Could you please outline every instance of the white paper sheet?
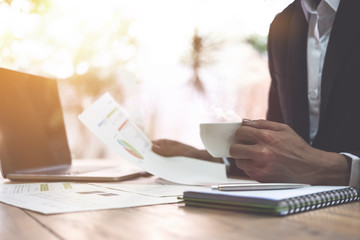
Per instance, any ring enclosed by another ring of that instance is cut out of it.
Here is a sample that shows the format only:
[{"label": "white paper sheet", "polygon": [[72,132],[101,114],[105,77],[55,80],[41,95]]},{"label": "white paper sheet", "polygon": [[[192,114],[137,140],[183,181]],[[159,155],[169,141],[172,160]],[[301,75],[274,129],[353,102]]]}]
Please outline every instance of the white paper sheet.
[{"label": "white paper sheet", "polygon": [[9,183],[0,185],[0,194],[20,194],[37,193],[51,191],[59,191],[63,190],[70,189],[72,188],[72,184],[67,182],[59,183],[55,182],[50,184],[48,183],[37,183],[19,184],[15,184]]},{"label": "white paper sheet", "polygon": [[169,181],[182,184],[205,185],[232,182],[232,180],[227,179],[226,172],[226,168],[224,164],[217,163],[184,157],[166,157],[160,156],[151,151],[151,141],[136,124],[132,122],[125,110],[111,97],[109,93],[106,93],[86,109],[83,113],[79,115],[79,118],[98,138],[123,158],[126,159],[135,165],[148,172]]},{"label": "white paper sheet", "polygon": [[102,186],[83,183],[32,183],[28,184],[0,184],[0,201],[11,205],[41,213],[50,214],[85,211],[122,208],[169,203],[174,203],[179,201],[176,196],[170,197],[154,197],[142,194],[138,194],[128,191],[121,191]]},{"label": "white paper sheet", "polygon": [[122,191],[135,193],[149,196],[158,197],[173,197],[182,196],[184,191],[195,191],[208,190],[210,187],[191,186],[187,185],[172,185],[150,184],[133,184],[111,183],[91,183],[94,185],[104,187],[111,189]]}]

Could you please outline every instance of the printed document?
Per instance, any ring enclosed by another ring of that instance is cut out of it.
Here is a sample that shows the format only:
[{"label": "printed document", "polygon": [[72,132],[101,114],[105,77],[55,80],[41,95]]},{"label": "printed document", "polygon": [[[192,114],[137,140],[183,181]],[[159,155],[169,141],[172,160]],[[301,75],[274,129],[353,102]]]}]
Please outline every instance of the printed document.
[{"label": "printed document", "polygon": [[[95,210],[112,209],[152,205],[170,203],[175,203],[179,201],[176,196],[168,196],[175,192],[179,193],[179,190],[176,191],[176,186],[165,191],[164,187],[158,185],[163,190],[160,198],[158,197],[132,192],[131,186],[127,186],[125,191],[117,190],[116,187],[110,188],[104,186],[82,183],[75,183],[63,182],[61,183],[38,183],[16,184],[0,184],[0,201],[14,206],[26,209],[45,214],[50,214],[74,212]],[[137,187],[136,191],[141,192],[141,188]],[[152,190],[156,191],[157,188],[153,186]]]},{"label": "printed document", "polygon": [[105,93],[104,95],[87,108],[84,112],[79,115],[79,119],[103,142],[114,150],[118,155],[144,170],[152,174],[169,181],[180,184],[203,185],[215,184],[233,182],[231,179],[227,179],[226,172],[226,168],[224,164],[211,162],[202,160],[184,157],[165,157],[157,155],[151,150],[152,142],[144,133],[129,117],[125,109],[114,100],[109,93]]}]

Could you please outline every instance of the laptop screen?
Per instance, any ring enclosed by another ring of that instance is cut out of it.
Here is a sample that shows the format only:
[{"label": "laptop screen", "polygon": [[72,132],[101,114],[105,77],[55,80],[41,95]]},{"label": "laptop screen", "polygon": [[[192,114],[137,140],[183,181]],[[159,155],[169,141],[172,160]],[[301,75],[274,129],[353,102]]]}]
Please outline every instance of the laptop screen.
[{"label": "laptop screen", "polygon": [[0,68],[0,159],[3,176],[20,170],[33,169],[71,163],[71,156],[66,135],[61,105],[56,80],[41,77]]}]

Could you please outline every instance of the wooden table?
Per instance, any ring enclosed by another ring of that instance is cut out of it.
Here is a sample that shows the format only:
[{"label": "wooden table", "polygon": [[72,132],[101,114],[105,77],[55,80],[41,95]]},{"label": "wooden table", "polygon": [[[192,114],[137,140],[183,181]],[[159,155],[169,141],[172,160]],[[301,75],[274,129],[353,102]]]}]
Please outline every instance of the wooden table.
[{"label": "wooden table", "polygon": [[[219,239],[223,240],[230,239],[302,239],[332,239],[336,240],[355,239],[360,240],[360,201],[285,217],[278,217],[220,210],[190,207],[186,207],[182,204],[171,204],[121,209],[50,215],[44,215],[0,203],[0,240],[23,239],[49,240],[54,239],[129,239],[133,240],[140,239],[191,239],[202,240]],[[142,182],[147,180],[143,178],[136,181]]]}]

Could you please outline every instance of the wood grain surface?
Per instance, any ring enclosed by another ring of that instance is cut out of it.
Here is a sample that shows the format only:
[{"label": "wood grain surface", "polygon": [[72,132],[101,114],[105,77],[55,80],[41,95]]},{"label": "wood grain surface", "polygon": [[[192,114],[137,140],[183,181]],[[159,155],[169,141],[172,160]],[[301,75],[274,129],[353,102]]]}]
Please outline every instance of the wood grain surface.
[{"label": "wood grain surface", "polygon": [[[74,239],[78,240],[99,239],[191,239],[201,240],[218,239],[226,240],[231,239],[265,239],[269,240],[288,239],[296,240],[311,239],[342,240],[351,239],[360,240],[360,202],[351,203],[283,217],[270,216],[257,214],[191,207],[186,207],[182,204],[170,204],[122,209],[97,211],[50,215],[44,215],[21,209],[0,203],[0,216],[1,220],[0,239]],[[145,178],[137,180],[142,184],[146,182]],[[153,177],[148,180],[153,181]]]}]

